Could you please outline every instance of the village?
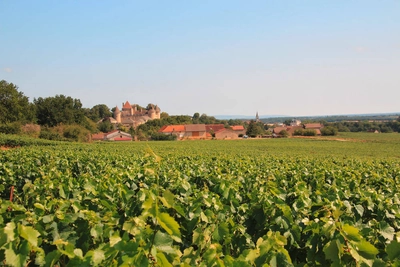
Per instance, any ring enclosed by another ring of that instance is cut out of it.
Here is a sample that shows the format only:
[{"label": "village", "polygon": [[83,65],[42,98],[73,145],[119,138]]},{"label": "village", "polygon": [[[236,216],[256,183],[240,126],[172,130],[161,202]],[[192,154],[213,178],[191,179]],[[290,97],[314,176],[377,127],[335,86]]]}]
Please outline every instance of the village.
[{"label": "village", "polygon": [[[164,125],[158,131],[158,133],[166,136],[170,136],[169,140],[225,140],[255,138],[278,138],[291,136],[308,135],[320,136],[323,125],[319,123],[310,123],[302,124],[300,120],[293,119],[289,126],[282,123],[274,124],[263,124],[260,120],[259,116],[257,112],[254,120],[248,121],[243,121],[243,125],[206,124],[202,123]],[[100,122],[107,121],[113,125],[114,129],[105,133],[92,134],[92,141],[130,141],[137,140],[137,138],[123,129],[129,128],[132,129],[151,120],[155,120],[160,119],[161,110],[158,106],[150,104],[146,109],[140,108],[137,104],[131,105],[127,100],[120,109],[116,106],[113,113],[113,117],[104,118]],[[252,134],[248,132],[249,127],[253,122],[263,126],[264,134]]]}]

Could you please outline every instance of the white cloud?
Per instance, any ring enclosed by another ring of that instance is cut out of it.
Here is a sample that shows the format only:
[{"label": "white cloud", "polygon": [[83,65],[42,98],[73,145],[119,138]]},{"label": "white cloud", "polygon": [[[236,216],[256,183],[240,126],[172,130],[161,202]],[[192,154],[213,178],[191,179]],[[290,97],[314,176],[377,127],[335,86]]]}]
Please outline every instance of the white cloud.
[{"label": "white cloud", "polygon": [[7,67],[2,69],[4,70],[2,71],[8,72],[6,73],[11,73],[13,70],[11,68]]}]

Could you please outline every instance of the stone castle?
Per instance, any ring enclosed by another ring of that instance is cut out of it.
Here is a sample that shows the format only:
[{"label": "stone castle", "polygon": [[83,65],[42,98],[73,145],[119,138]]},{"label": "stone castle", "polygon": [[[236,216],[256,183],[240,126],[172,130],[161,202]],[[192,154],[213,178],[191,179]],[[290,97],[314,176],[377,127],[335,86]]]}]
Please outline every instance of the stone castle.
[{"label": "stone castle", "polygon": [[136,104],[132,105],[126,100],[125,105],[123,102],[121,110],[116,105],[113,116],[115,120],[111,121],[114,124],[121,124],[128,127],[135,127],[145,123],[149,120],[160,119],[161,110],[157,105],[149,104],[145,109]]}]

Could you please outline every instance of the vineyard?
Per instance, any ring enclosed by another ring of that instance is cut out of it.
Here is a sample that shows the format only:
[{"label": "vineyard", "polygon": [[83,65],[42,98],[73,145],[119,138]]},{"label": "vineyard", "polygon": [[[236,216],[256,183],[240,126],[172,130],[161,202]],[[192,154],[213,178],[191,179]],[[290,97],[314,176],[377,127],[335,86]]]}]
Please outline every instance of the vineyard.
[{"label": "vineyard", "polygon": [[33,144],[0,152],[0,266],[232,266],[400,266],[400,142],[398,134],[373,139],[346,136],[346,141],[302,139],[211,141],[104,143],[92,144],[56,143],[49,145]]}]

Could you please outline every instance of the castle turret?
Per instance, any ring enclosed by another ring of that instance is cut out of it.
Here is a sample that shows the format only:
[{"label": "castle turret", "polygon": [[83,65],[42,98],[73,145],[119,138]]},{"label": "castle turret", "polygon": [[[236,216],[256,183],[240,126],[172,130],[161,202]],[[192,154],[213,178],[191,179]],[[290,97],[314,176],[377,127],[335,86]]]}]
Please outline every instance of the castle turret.
[{"label": "castle turret", "polygon": [[114,116],[115,120],[119,123],[121,123],[121,112],[118,107],[117,105],[114,111]]},{"label": "castle turret", "polygon": [[133,109],[131,105],[127,100],[125,104],[124,103],[122,109],[123,113],[128,115],[131,116],[134,114]]},{"label": "castle turret", "polygon": [[149,109],[148,112],[149,115],[151,119],[155,119],[156,117],[156,112],[154,108],[153,107]]},{"label": "castle turret", "polygon": [[156,119],[160,119],[160,116],[161,112],[160,108],[156,105],[155,109]]}]

